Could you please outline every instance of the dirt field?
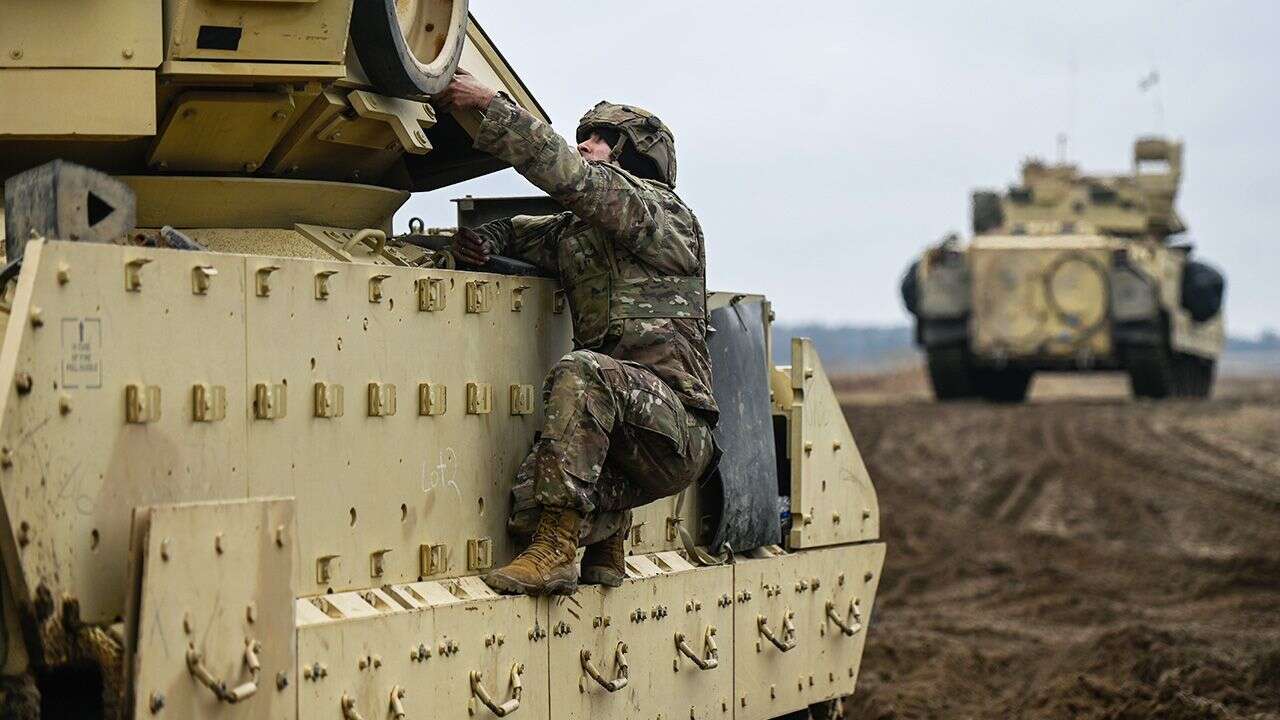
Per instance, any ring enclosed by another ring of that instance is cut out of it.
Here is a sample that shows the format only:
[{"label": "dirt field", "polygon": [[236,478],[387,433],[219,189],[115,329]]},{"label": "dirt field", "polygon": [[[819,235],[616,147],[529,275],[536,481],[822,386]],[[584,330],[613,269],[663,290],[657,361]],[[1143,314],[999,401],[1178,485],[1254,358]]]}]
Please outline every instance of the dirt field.
[{"label": "dirt field", "polygon": [[848,417],[879,491],[888,555],[858,694],[846,712],[855,718],[1280,718],[1280,380],[1225,380],[1212,402],[1130,402],[1123,377],[1037,380],[1031,404],[1007,407],[973,403],[938,405],[927,401],[922,374],[914,371],[839,381]]}]

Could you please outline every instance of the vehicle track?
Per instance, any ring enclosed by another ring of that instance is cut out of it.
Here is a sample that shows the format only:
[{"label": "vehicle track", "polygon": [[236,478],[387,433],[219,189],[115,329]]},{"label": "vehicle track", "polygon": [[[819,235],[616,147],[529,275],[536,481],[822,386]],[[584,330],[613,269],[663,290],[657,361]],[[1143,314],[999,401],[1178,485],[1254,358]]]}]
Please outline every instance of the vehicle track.
[{"label": "vehicle track", "polygon": [[1230,381],[1220,384],[1220,399],[1206,402],[1134,402],[1124,397],[1077,399],[1058,399],[1015,406],[885,399],[883,392],[867,403],[851,397],[846,411],[878,490],[888,554],[858,693],[846,706],[854,718],[1241,718],[1280,720],[1280,484],[1280,446],[1265,428],[1280,428],[1280,384]]}]

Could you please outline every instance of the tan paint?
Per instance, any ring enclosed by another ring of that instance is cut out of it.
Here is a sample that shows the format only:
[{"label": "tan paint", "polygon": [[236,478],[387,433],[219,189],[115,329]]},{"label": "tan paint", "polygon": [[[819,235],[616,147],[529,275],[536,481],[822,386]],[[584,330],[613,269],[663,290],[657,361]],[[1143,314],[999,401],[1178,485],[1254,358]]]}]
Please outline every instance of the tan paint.
[{"label": "tan paint", "polygon": [[[238,502],[162,505],[139,514],[141,546],[141,598],[137,636],[131,640],[138,662],[132,673],[133,717],[149,717],[156,698],[163,698],[164,712],[180,718],[216,713],[221,718],[295,718],[297,709],[292,694],[280,692],[279,680],[295,681],[294,588],[290,580],[295,559],[295,528],[292,500],[254,500]],[[210,687],[194,682],[190,666],[195,663],[232,689],[255,690],[252,695],[234,704],[220,703]],[[247,650],[261,663],[256,674],[247,666]]]},{"label": "tan paint", "polygon": [[791,548],[808,548],[872,540],[879,536],[879,512],[877,496],[850,430],[844,419],[837,399],[811,340],[804,338],[792,338],[792,364],[774,369],[775,387],[785,378],[786,391],[774,395],[774,412],[787,418],[789,435],[786,452],[793,484],[791,497],[792,531],[788,541]]},{"label": "tan paint", "polygon": [[[734,640],[735,696],[731,710],[737,720],[773,718],[824,700],[854,694],[885,551],[884,544],[875,543],[829,548],[764,559],[743,559],[734,565]],[[761,620],[781,642],[787,618],[794,625],[793,648],[784,652],[768,640],[760,630]],[[862,627],[851,635],[844,634],[826,615],[829,602],[834,613],[848,622],[853,615],[849,608],[853,603]]]},{"label": "tan paint", "polygon": [[[130,610],[126,566],[132,507],[207,499],[296,498],[297,530],[288,532],[292,570],[254,575],[259,607],[281,589],[295,597],[322,596],[351,608],[300,613],[299,657],[291,686],[301,707],[333,712],[346,692],[363,712],[374,713],[396,686],[421,689],[425,671],[444,697],[445,717],[467,717],[472,670],[499,701],[506,697],[511,664],[525,663],[523,701],[530,717],[554,711],[558,682],[575,691],[582,667],[563,668],[585,645],[604,658],[615,635],[591,631],[549,650],[529,636],[535,625],[548,632],[557,609],[523,598],[493,599],[466,561],[470,545],[485,539],[493,562],[502,563],[516,550],[504,532],[508,483],[538,424],[538,415],[511,415],[508,392],[496,393],[491,414],[479,416],[462,412],[466,384],[534,385],[568,343],[567,317],[553,314],[552,285],[546,280],[356,264],[37,241],[30,245],[12,313],[29,318],[36,307],[44,324],[11,323],[0,360],[0,377],[9,378],[0,435],[10,465],[0,475],[7,525],[5,563],[24,603],[42,582],[58,597],[77,597],[86,621],[107,622],[125,612],[142,620],[138,653],[137,704],[159,686],[170,700],[205,696],[181,663],[182,639],[148,650],[146,611]],[[677,555],[659,555],[648,564],[633,556],[634,578],[617,594],[586,588],[564,608],[603,602],[600,612],[623,622],[635,603],[649,612],[661,604],[671,616],[644,626],[629,657],[637,681],[651,673],[658,692],[633,697],[647,712],[729,717],[741,711],[745,664],[736,663],[745,630],[717,600],[744,590],[759,598],[758,579],[734,580],[730,568],[695,569]],[[798,341],[792,366],[773,373],[789,380],[776,408],[790,419],[794,499],[821,510],[790,539],[790,545],[831,547],[747,563],[796,583],[784,565],[851,551],[856,558],[802,573],[838,595],[840,573],[849,581],[879,571],[878,507],[812,345]],[[782,708],[850,692],[861,646],[856,637],[836,655],[798,654],[787,661],[800,670],[795,693],[766,707]],[[148,583],[143,577],[141,607],[161,607],[169,615],[198,596],[206,613],[217,593],[188,593],[203,581]],[[81,353],[100,364],[100,389],[93,363],[81,362],[65,377],[64,320],[77,324],[96,313],[105,329]],[[810,592],[795,624],[801,636],[824,648],[820,596]],[[699,671],[675,644],[678,630],[699,653],[713,624],[720,668]],[[193,402],[195,385],[224,391],[225,419],[197,422]],[[420,415],[417,387],[423,381],[454,388],[444,415]],[[444,279],[448,287],[444,310],[419,311],[415,277]],[[219,633],[207,656],[223,658],[217,676],[235,676],[238,630]],[[466,313],[463,285],[484,278],[499,296],[486,313]],[[641,545],[679,547],[664,531],[672,499],[641,510],[656,525]],[[341,415],[317,418],[315,384],[346,389]],[[446,637],[464,648],[452,658],[411,661],[411,637],[437,648]],[[208,544],[212,519],[197,515],[208,505],[189,510],[181,543]],[[372,385],[397,387],[397,412],[374,417],[366,389]],[[126,423],[125,389],[145,387],[148,406]],[[380,601],[376,588],[415,586],[429,614],[393,592]],[[438,546],[449,566],[423,569],[423,547]],[[12,379],[20,370],[40,379],[25,396],[14,393]],[[308,682],[302,675],[316,661],[329,667],[329,678]],[[524,287],[519,313],[503,300],[514,282]],[[262,420],[258,385],[280,404]],[[587,709],[617,701],[568,696],[570,705]],[[317,301],[315,275],[324,272],[329,296]],[[383,297],[370,303],[370,281],[381,275]],[[375,655],[384,663],[376,673],[358,663]],[[862,613],[868,612],[874,587],[863,586]],[[420,689],[402,698],[407,706],[422,701]],[[242,592],[220,574],[225,592]]]},{"label": "tan paint", "polygon": [[1115,240],[1099,237],[1061,237],[1046,245],[1041,239],[981,235],[970,245],[969,260],[972,271],[973,313],[970,326],[970,350],[981,355],[1014,358],[1041,355],[1091,358],[1107,356],[1112,351],[1108,307],[1108,278],[1111,252],[1121,245]]},{"label": "tan paint", "polygon": [[[1170,246],[1171,236],[1187,228],[1174,206],[1183,170],[1181,142],[1149,137],[1135,141],[1133,171],[1111,175],[1084,174],[1074,165],[1027,160],[1023,165],[1020,185],[997,197],[1003,221],[956,248],[964,253],[970,277],[969,347],[977,360],[998,365],[1006,361],[1063,361],[1087,368],[1098,362],[1114,366],[1119,361],[1107,317],[1110,290],[1107,274],[1118,252],[1157,287],[1159,305],[1169,320],[1169,348],[1212,360],[1220,355],[1225,341],[1223,312],[1205,322],[1195,322],[1181,305],[1181,280],[1188,253]],[[920,281],[927,284],[931,265],[921,263]]]},{"label": "tan paint", "polygon": [[[437,163],[425,134],[435,121],[434,110],[418,98],[381,97],[364,77],[347,37],[352,0],[310,0],[306,2],[226,2],[222,0],[165,0],[163,5],[116,0],[78,4],[75,9],[7,0],[0,1],[0,94],[7,100],[0,109],[0,178],[59,157],[124,174],[216,173],[370,183],[390,188],[407,187],[405,155],[421,156],[413,161],[425,184],[452,182],[494,170],[484,156],[465,146]],[[412,3],[401,3],[405,22],[412,17],[429,21],[411,31],[411,40],[424,58],[450,32],[467,34],[462,65],[544,119],[546,114],[478,25],[461,20],[465,5],[446,0],[423,0],[415,17]],[[201,28],[218,28],[229,37],[239,33],[234,51],[198,47]],[[155,141],[140,148],[119,139],[154,137]],[[34,146],[33,139],[61,141]],[[474,131],[479,118],[463,121]],[[350,90],[364,92],[353,103]]]},{"label": "tan paint", "polygon": [[196,228],[291,229],[298,223],[343,227],[383,227],[389,225],[393,214],[410,196],[406,192],[369,185],[265,178],[124,176],[120,178],[133,189],[138,199],[138,223],[140,227],[159,227],[165,224],[184,229]]},{"label": "tan paint", "polygon": [[[47,595],[55,619],[74,598],[83,621],[103,626],[123,618],[130,705],[135,716],[219,717],[491,717],[485,699],[529,718],[617,716],[723,718],[772,716],[853,690],[883,552],[875,493],[812,344],[796,342],[791,366],[764,365],[785,430],[798,528],[781,548],[762,549],[737,565],[695,567],[683,554],[677,523],[705,544],[698,498],[668,498],[636,511],[626,583],[616,591],[587,586],[570,598],[496,597],[478,575],[510,559],[517,549],[506,530],[510,483],[541,422],[542,375],[570,345],[568,321],[551,280],[409,266],[437,255],[379,246],[406,194],[405,151],[430,171],[478,160],[468,148],[452,148],[443,168],[417,132],[436,120],[431,106],[382,96],[364,81],[345,37],[350,0],[227,3],[216,0],[172,0],[144,7],[110,0],[97,7],[112,28],[75,47],[47,41],[46,10],[10,9],[0,36],[42,40],[48,54],[24,56],[41,70],[0,65],[0,159],[0,175],[68,153],[121,172],[137,194],[139,229],[175,226],[211,249],[200,253],[35,239],[0,323],[0,553],[8,592],[9,672],[22,671],[34,634],[12,631]],[[768,612],[764,578],[791,587],[799,649],[782,664],[744,654],[760,637],[755,605]],[[462,65],[545,119],[533,97],[478,25],[469,23]],[[192,49],[201,24],[246,28],[235,52]],[[610,694],[584,670],[583,649],[603,678],[618,679],[620,657],[628,659],[628,687]],[[767,700],[757,692],[782,671],[796,675],[796,689]],[[824,615],[828,602],[853,626],[856,596],[863,625],[847,637]],[[107,50],[135,31],[147,37],[114,65]],[[419,19],[437,16],[448,3],[431,0]],[[217,698],[237,688],[246,696],[234,706]],[[733,299],[713,293],[712,307]]]},{"label": "tan paint", "polygon": [[149,136],[155,134],[155,72],[148,70],[58,69],[0,69],[0,96],[7,99],[0,107],[0,140],[20,135],[28,139],[52,137],[79,137],[103,139]]},{"label": "tan paint", "polygon": [[[217,0],[165,0],[166,34],[166,59],[179,59],[329,63],[342,63],[353,0],[312,0],[308,2],[274,2],[228,3]],[[243,28],[236,50],[198,48],[198,36],[202,26]]]},{"label": "tan paint", "polygon": [[[72,4],[0,0],[0,16],[5,20],[0,25],[0,68],[119,68],[154,69],[161,61],[162,17],[160,3],[131,0],[97,0]],[[63,41],[49,42],[48,33],[55,33]]]}]

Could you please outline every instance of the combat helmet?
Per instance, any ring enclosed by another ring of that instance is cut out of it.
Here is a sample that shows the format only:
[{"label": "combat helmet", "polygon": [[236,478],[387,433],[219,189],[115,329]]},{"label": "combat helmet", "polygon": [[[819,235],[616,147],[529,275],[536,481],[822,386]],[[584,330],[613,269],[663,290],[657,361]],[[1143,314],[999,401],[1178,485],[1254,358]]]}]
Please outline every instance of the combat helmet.
[{"label": "combat helmet", "polygon": [[672,131],[655,115],[638,107],[601,101],[584,115],[580,121],[576,135],[578,143],[584,141],[594,130],[602,128],[616,131],[619,137],[611,152],[611,159],[617,162],[629,148],[638,155],[653,163],[661,182],[674,187],[677,169]]}]

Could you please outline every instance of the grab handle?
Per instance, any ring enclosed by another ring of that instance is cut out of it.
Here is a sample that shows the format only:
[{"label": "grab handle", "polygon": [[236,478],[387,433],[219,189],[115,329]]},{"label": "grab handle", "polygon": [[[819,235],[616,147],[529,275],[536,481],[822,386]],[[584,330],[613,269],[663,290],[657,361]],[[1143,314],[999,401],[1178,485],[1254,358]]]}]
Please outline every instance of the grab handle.
[{"label": "grab handle", "polygon": [[616,677],[612,680],[605,680],[601,674],[592,664],[592,652],[588,649],[583,649],[580,654],[581,662],[584,671],[603,688],[611,694],[627,687],[629,679],[629,665],[625,654],[628,650],[627,644],[619,641],[615,654],[615,664],[617,668]]},{"label": "grab handle", "polygon": [[204,664],[204,657],[192,647],[187,650],[186,659],[188,669],[193,678],[210,690],[218,700],[230,704],[235,704],[249,698],[257,692],[260,664],[257,654],[260,650],[260,643],[250,638],[246,638],[243,662],[249,673],[249,680],[233,688],[228,688],[226,682],[214,677]]},{"label": "grab handle", "polygon": [[386,233],[383,230],[366,228],[359,231],[349,240],[342,245],[342,251],[349,253],[360,244],[372,239],[375,241],[372,247],[373,254],[381,254],[385,248],[387,241]]},{"label": "grab handle", "polygon": [[851,622],[844,619],[835,611],[836,605],[834,601],[828,601],[826,605],[826,617],[837,625],[845,636],[852,636],[862,630],[861,614],[858,600],[854,599],[850,603],[846,617],[851,618]]},{"label": "grab handle", "polygon": [[767,616],[759,615],[757,621],[759,633],[780,651],[785,653],[797,647],[796,630],[793,620],[795,614],[789,611],[784,616],[781,637],[776,636],[768,626]]},{"label": "grab handle", "polygon": [[704,635],[704,656],[700,656],[689,646],[685,633],[675,633],[675,643],[678,651],[690,659],[701,670],[709,670],[718,667],[718,648],[714,639],[717,629],[713,626],[709,626]]},{"label": "grab handle", "polygon": [[524,665],[516,662],[512,667],[510,676],[511,696],[508,700],[501,704],[496,703],[485,688],[482,681],[482,673],[478,671],[471,671],[470,679],[472,694],[494,714],[498,717],[505,717],[514,713],[520,708],[522,693],[522,687],[521,676],[524,671]]}]

